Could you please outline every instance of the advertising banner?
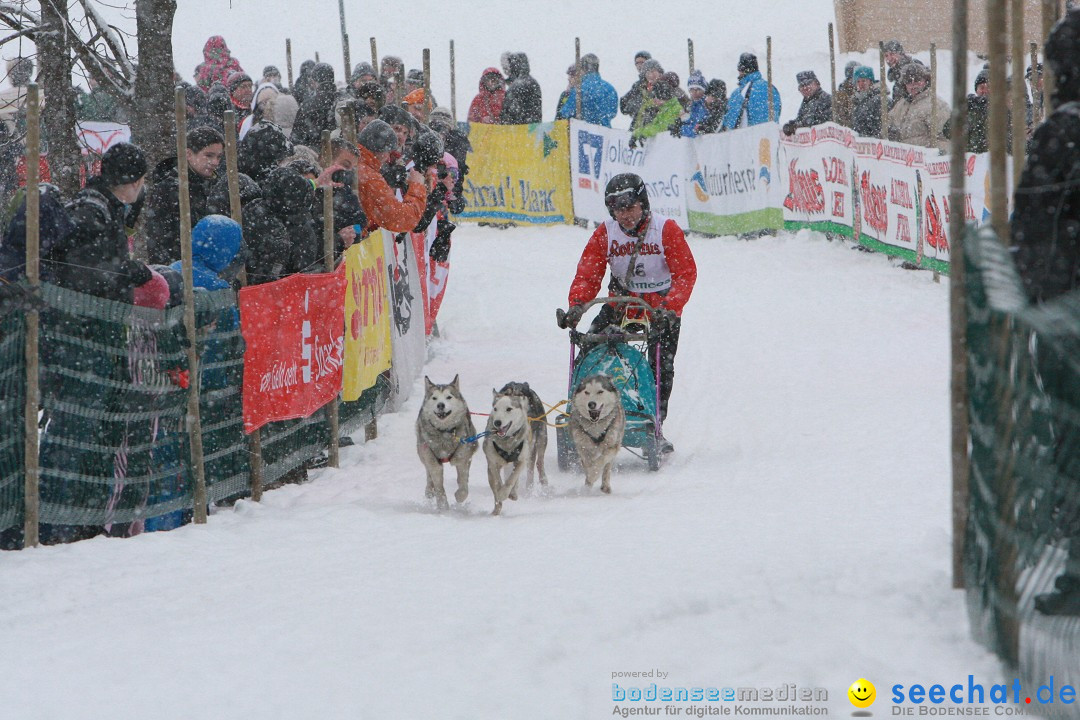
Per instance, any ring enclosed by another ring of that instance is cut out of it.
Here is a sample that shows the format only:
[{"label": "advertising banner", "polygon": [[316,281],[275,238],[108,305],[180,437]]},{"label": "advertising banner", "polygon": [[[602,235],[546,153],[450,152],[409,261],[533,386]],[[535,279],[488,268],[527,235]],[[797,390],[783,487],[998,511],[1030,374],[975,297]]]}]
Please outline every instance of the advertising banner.
[{"label": "advertising banner", "polygon": [[342,384],[342,363],[345,277],[340,273],[327,274],[297,274],[274,282],[242,288],[238,295],[242,334],[246,344],[243,381],[243,410],[244,432],[250,433],[269,422],[307,417],[337,396]]},{"label": "advertising banner", "polygon": [[387,260],[387,275],[392,321],[391,325],[392,369],[393,389],[390,401],[390,410],[397,410],[408,398],[415,380],[421,373],[426,357],[425,309],[422,288],[422,276],[414,243],[410,241],[395,242],[395,234],[381,229],[384,248],[384,256]]},{"label": "advertising banner", "polygon": [[739,234],[766,229],[779,229],[784,219],[777,198],[780,192],[776,160],[776,145],[779,131],[777,123],[765,123],[733,132],[710,134],[689,140],[670,139],[690,147],[686,199],[690,230],[717,235]]},{"label": "advertising banner", "polygon": [[779,157],[778,188],[785,227],[792,230],[807,228],[851,237],[853,233],[853,206],[852,199],[854,147],[856,136],[850,129],[830,123],[824,125],[800,129],[792,136],[779,135]]},{"label": "advertising banner", "polygon": [[691,158],[691,142],[662,133],[634,148],[630,147],[630,132],[570,120],[570,179],[573,195],[574,213],[577,217],[601,223],[610,218],[604,203],[604,190],[610,178],[621,173],[632,172],[642,177],[648,189],[651,210],[676,220],[684,230],[689,227],[685,195],[686,173]]},{"label": "advertising banner", "polygon": [[573,222],[573,211],[567,172],[569,157],[567,121],[526,125],[494,125],[475,123],[470,125],[469,139],[473,149],[469,157],[470,171],[463,182],[463,196],[466,208],[457,218],[484,222],[546,225]]},{"label": "advertising banner", "polygon": [[344,253],[344,270],[346,285],[344,292],[344,320],[345,326],[343,399],[348,402],[357,400],[363,392],[374,385],[379,375],[390,367],[392,358],[391,335],[391,314],[387,267],[384,244],[377,233],[366,239],[355,243]]}]

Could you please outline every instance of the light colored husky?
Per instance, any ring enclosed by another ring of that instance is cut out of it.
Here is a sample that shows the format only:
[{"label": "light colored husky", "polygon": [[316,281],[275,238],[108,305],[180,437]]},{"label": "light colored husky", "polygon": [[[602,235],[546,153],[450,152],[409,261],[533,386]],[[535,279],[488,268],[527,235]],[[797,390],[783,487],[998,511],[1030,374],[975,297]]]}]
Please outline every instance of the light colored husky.
[{"label": "light colored husky", "polygon": [[467,404],[460,391],[459,379],[457,375],[450,384],[434,384],[425,376],[425,395],[416,424],[417,452],[427,472],[426,497],[435,498],[440,511],[449,507],[444,487],[443,466],[448,463],[456,468],[458,488],[454,496],[458,503],[464,502],[468,495],[469,472],[473,456],[477,450],[477,442],[462,443],[464,439],[474,436],[476,432]]},{"label": "light colored husky", "polygon": [[587,486],[593,486],[597,479],[601,477],[601,490],[605,493],[611,493],[610,480],[611,470],[623,441],[626,425],[625,413],[618,390],[608,375],[592,375],[580,381],[572,396],[568,425],[573,442],[586,474],[585,481]]},{"label": "light colored husky", "polygon": [[[530,393],[535,396],[526,384],[510,383],[500,391],[493,390],[493,407],[486,426],[487,434],[484,441],[484,452],[488,466],[488,477],[495,501],[493,515],[499,515],[506,499],[516,500],[518,482],[523,471],[527,470],[531,482],[533,464],[537,462],[537,450],[536,435],[530,413]],[[541,451],[539,463],[541,483],[546,484]],[[546,447],[546,427],[541,424],[543,440]]]}]

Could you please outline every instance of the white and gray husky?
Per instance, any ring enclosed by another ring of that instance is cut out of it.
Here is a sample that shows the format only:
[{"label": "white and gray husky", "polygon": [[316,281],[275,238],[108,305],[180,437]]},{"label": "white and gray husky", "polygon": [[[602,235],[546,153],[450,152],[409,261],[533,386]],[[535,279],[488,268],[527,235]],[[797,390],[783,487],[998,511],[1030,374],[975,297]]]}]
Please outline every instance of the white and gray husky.
[{"label": "white and gray husky", "polygon": [[543,406],[539,398],[526,383],[511,382],[498,391],[493,391],[493,407],[487,423],[487,435],[484,441],[484,452],[488,465],[488,477],[495,503],[493,514],[499,515],[506,499],[516,500],[518,483],[522,472],[527,472],[527,486],[532,486],[534,466],[543,485],[547,485],[544,459],[547,443],[547,430],[543,417]]},{"label": "white and gray husky", "polygon": [[586,474],[585,481],[587,486],[593,486],[597,479],[601,478],[601,490],[605,493],[611,493],[610,478],[615,459],[622,444],[626,426],[625,414],[620,395],[611,378],[606,375],[592,375],[581,380],[575,389],[572,397],[568,424],[571,437]]},{"label": "white and gray husky", "polygon": [[464,502],[468,495],[469,472],[473,456],[477,450],[477,442],[462,443],[465,439],[477,435],[467,404],[460,391],[459,379],[456,375],[450,384],[434,384],[425,376],[425,395],[416,424],[417,452],[427,472],[426,497],[435,498],[439,509],[444,510],[449,507],[444,487],[443,466],[449,464],[456,468],[458,487],[454,496],[458,503]]}]

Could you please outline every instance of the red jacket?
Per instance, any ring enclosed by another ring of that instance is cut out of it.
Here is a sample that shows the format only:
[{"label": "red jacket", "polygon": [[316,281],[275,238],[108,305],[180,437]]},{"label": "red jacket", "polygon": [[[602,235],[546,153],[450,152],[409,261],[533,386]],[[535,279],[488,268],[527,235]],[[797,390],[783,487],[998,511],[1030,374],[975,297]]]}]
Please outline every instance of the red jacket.
[{"label": "red jacket", "polygon": [[502,79],[500,71],[493,67],[485,70],[481,77],[479,91],[472,101],[467,118],[470,123],[493,124],[499,124],[500,117],[505,96],[505,89],[500,89],[493,92],[488,90],[484,84],[484,79],[490,75],[495,75]]},{"label": "red jacket", "polygon": [[[661,234],[664,257],[671,274],[671,285],[665,294],[655,293],[629,293],[643,299],[652,307],[663,307],[680,315],[691,294],[697,278],[697,270],[695,261],[681,229],[673,219],[666,219]],[[583,251],[569,294],[569,305],[585,303],[597,298],[609,265],[608,248],[609,244],[606,224],[601,224],[594,232]]]}]

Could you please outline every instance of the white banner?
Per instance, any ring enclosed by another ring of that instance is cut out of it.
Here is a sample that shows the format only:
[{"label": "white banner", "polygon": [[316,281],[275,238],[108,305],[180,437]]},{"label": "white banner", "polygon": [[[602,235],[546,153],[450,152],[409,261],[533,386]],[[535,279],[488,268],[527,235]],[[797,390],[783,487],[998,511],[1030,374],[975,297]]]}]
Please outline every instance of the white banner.
[{"label": "white banner", "polygon": [[574,212],[577,217],[598,222],[607,220],[609,215],[604,203],[604,190],[609,179],[619,173],[632,172],[642,177],[648,188],[651,210],[676,220],[683,229],[689,227],[685,189],[685,173],[690,164],[691,147],[689,142],[663,134],[645,141],[634,149],[630,147],[630,132],[593,125],[576,120],[570,120],[570,168]]},{"label": "white banner", "polygon": [[778,181],[784,221],[790,225],[851,236],[853,224],[852,188],[854,184],[853,147],[857,136],[849,129],[829,123],[825,125],[799,129],[794,136],[780,136]]},{"label": "white banner", "polygon": [[391,412],[399,409],[408,398],[415,381],[421,374],[426,357],[426,343],[424,305],[424,298],[421,287],[422,280],[412,242],[406,234],[404,242],[399,243],[394,240],[395,234],[380,229],[387,265],[389,302],[392,310],[391,333],[393,387],[388,407]]},{"label": "white banner", "polygon": [[118,143],[125,142],[130,142],[131,134],[130,127],[125,124],[110,122],[85,121],[77,124],[78,141],[84,149],[97,154],[104,154],[109,148]]},{"label": "white banner", "polygon": [[690,146],[686,194],[690,229],[716,235],[729,235],[781,227],[782,215],[778,208],[780,192],[776,160],[776,148],[779,126],[775,123],[765,123],[735,131],[706,135],[681,142]]}]

